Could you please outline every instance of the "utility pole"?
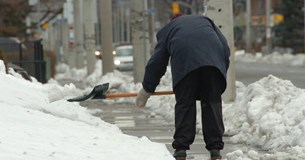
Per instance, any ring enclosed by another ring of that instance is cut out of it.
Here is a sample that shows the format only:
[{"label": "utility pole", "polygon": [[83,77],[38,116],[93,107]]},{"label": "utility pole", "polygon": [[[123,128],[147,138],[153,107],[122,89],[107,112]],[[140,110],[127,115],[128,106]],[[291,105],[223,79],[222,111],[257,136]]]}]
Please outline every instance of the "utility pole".
[{"label": "utility pole", "polygon": [[[63,44],[63,48],[62,46],[64,61],[65,63],[72,68],[76,68],[76,53],[74,53],[73,47],[75,47],[70,44],[71,37],[70,39],[71,34],[71,30],[74,23],[73,4],[73,0],[66,0],[65,4],[64,5],[63,14],[64,18],[68,21],[62,26],[62,33],[63,39],[62,37]],[[54,36],[54,33],[52,33],[52,36]],[[60,34],[59,36],[61,36]],[[73,35],[74,37],[74,34]]]},{"label": "utility pole", "polygon": [[103,75],[107,74],[105,73],[113,72],[114,68],[114,60],[112,52],[113,50],[113,46],[112,48],[113,42],[112,22],[112,1],[110,0],[99,0],[99,5],[98,5],[101,10],[100,13],[101,35],[102,63],[103,71]]},{"label": "utility pole", "polygon": [[96,62],[95,51],[96,50],[95,43],[95,30],[94,26],[95,22],[94,17],[96,17],[96,1],[90,0],[83,0],[83,3],[87,5],[83,5],[83,9],[84,13],[83,15],[84,29],[85,49],[86,51],[87,69],[87,74],[89,75],[93,73],[95,66]]},{"label": "utility pole", "polygon": [[134,56],[133,55],[134,67],[134,81],[135,83],[144,81],[143,80],[143,79],[145,71],[145,67],[148,60],[150,54],[148,53],[150,52],[148,30],[148,24],[147,8],[147,4],[145,0],[144,1],[136,0],[131,0],[132,5],[131,6],[131,12],[132,20],[131,24],[132,34],[132,40]]},{"label": "utility pole", "polygon": [[54,20],[52,20],[52,26],[51,24],[48,30],[48,50],[55,51],[55,42],[56,32],[56,28],[54,22]]},{"label": "utility pole", "polygon": [[231,48],[230,64],[227,75],[227,88],[224,94],[223,95],[223,100],[227,102],[230,102],[235,100],[236,94],[236,86],[235,81],[236,83],[235,74],[234,52],[234,42],[233,21],[233,5],[232,0],[205,0],[206,9],[206,16],[207,16],[213,20],[216,25],[222,32],[226,38],[229,44],[230,50]]},{"label": "utility pole", "polygon": [[74,0],[73,2],[74,18],[75,37],[75,41],[76,57],[76,68],[78,68],[79,69],[84,67],[84,56],[83,39],[83,25],[81,19],[82,21],[80,2],[82,1],[78,0]]},{"label": "utility pole", "polygon": [[251,33],[251,16],[252,18],[251,9],[251,0],[247,0],[246,5],[246,50],[249,54],[250,53],[252,52],[252,48]]},{"label": "utility pole", "polygon": [[60,23],[61,31],[61,35],[59,36],[62,36],[62,42],[61,46],[62,44],[62,49],[63,59],[65,63],[67,63],[69,58],[70,58],[69,55],[70,55],[69,50],[69,25],[67,19],[66,19]]},{"label": "utility pole", "polygon": [[267,54],[270,54],[272,51],[272,47],[271,32],[272,34],[271,27],[272,27],[271,24],[271,13],[270,15],[271,9],[271,0],[266,0],[266,50]]},{"label": "utility pole", "polygon": [[114,4],[112,12],[113,12],[113,35],[114,33],[113,39],[115,43],[119,42],[119,12],[118,8],[118,4],[117,0]]},{"label": "utility pole", "polygon": [[130,15],[131,17],[130,13],[130,1],[127,1],[127,6],[129,6],[125,11],[127,12],[125,12],[126,14],[126,18],[127,16],[126,21],[127,19],[126,28],[127,38],[126,38],[128,42],[131,42],[131,33],[130,28],[131,30],[130,25],[130,19],[131,21]]},{"label": "utility pole", "polygon": [[[51,26],[49,31],[50,43],[51,50],[55,52],[56,53],[60,53],[58,49],[59,47],[60,49],[60,46],[58,42],[59,42],[60,32],[60,31],[57,21],[56,23],[56,19],[52,20],[53,22],[53,24]],[[60,57],[56,57],[58,62],[59,60],[60,62]]]},{"label": "utility pole", "polygon": [[121,42],[125,41],[124,38],[124,32],[125,28],[124,23],[125,23],[124,10],[124,3],[122,3],[124,2],[120,3],[119,7],[120,19],[120,40]]},{"label": "utility pole", "polygon": [[148,8],[149,18],[148,16],[149,20],[149,36],[150,50],[150,54],[153,51],[154,47],[155,31],[155,17],[156,11],[155,4],[155,0],[149,0],[150,4],[149,2],[149,10]]}]

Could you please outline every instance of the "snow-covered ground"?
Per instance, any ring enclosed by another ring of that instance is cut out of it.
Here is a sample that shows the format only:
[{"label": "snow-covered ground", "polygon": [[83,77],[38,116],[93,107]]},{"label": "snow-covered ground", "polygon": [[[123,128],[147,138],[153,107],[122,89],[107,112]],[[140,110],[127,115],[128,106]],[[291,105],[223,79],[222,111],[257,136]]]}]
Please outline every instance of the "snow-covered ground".
[{"label": "snow-covered ground", "polygon": [[145,137],[139,138],[123,134],[117,126],[107,123],[100,119],[91,115],[88,110],[76,103],[67,102],[65,99],[72,96],[80,95],[84,92],[76,88],[73,84],[62,87],[53,80],[47,84],[43,84],[36,82],[30,82],[23,79],[11,70],[10,71],[14,76],[5,74],[3,62],[0,60],[0,160],[40,160],[44,159],[53,160],[79,160],[90,159],[95,160],[99,159],[122,160],[153,160],[160,159],[169,160],[173,159],[171,153],[168,152],[164,144],[161,144],[152,142]]},{"label": "snow-covered ground", "polygon": [[[65,99],[90,91],[94,85],[111,82],[110,92],[136,92],[142,87],[140,83],[134,84],[132,77],[116,71],[101,77],[101,65],[99,61],[96,66],[96,72],[85,79],[86,70],[71,70],[65,65],[57,66],[60,73],[56,75],[56,80],[51,80],[46,84],[41,84],[37,82],[28,82],[17,76],[5,75],[2,67],[0,74],[0,98],[1,118],[0,125],[1,129],[0,136],[0,159],[104,159],[128,159],[132,160],[143,159],[173,159],[164,145],[151,142],[146,138],[138,138],[122,134],[119,128],[90,115],[89,111],[75,103],[68,103]],[[230,160],[252,160],[285,159],[304,159],[305,155],[305,90],[296,87],[289,81],[270,75],[247,86],[237,81],[237,97],[235,102],[224,104],[223,108],[226,134],[232,136],[231,141],[235,143],[242,143],[268,150],[268,154],[262,154],[247,148],[242,148],[223,156]],[[149,99],[146,107],[150,109],[152,114],[160,114],[172,121],[173,117],[175,100],[173,95],[168,96],[156,96]],[[61,87],[56,81],[66,77],[83,79],[88,87],[84,90],[78,89],[72,84]],[[299,61],[303,55],[299,57],[276,54],[265,63],[277,62],[282,59],[282,63],[286,64],[295,58]],[[156,90],[171,90],[171,79],[169,68]],[[122,98],[113,100],[104,100],[108,103],[134,103],[134,98]],[[291,64],[301,65],[301,62]],[[265,59],[262,55],[259,59]]]}]

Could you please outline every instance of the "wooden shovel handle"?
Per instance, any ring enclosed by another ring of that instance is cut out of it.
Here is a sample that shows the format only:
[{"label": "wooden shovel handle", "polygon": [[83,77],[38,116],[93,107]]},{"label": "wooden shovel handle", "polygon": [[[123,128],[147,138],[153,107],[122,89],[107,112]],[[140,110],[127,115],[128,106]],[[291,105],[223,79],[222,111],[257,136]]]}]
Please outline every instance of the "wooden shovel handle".
[{"label": "wooden shovel handle", "polygon": [[[122,94],[106,94],[105,97],[107,99],[119,98],[128,97],[135,97],[139,94],[137,93],[124,93]],[[152,93],[153,96],[158,95],[165,95],[174,94],[173,91],[159,91],[161,92],[156,92]]]}]

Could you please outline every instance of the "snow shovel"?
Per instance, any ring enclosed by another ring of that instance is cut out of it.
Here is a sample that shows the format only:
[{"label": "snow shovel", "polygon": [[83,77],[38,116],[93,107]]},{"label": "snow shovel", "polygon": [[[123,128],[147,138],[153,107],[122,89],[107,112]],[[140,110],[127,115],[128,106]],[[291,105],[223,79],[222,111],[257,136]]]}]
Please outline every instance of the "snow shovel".
[{"label": "snow shovel", "polygon": [[[84,101],[88,99],[112,99],[117,98],[132,97],[136,97],[137,95],[137,93],[130,93],[112,94],[106,94],[107,91],[109,87],[109,83],[104,83],[106,84],[101,84],[94,87],[94,88],[89,94],[73,98],[67,100],[67,101],[72,102],[79,102]],[[155,92],[151,95],[166,95],[173,94],[173,91],[162,91],[158,92]]]}]

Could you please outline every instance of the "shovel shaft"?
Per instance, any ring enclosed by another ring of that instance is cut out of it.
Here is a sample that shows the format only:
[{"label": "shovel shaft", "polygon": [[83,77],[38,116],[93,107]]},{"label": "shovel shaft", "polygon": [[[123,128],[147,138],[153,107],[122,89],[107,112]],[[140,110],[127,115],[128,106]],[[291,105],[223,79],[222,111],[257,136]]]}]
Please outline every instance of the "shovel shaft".
[{"label": "shovel shaft", "polygon": [[[105,99],[121,98],[126,97],[135,97],[139,94],[137,93],[124,93],[122,94],[107,94],[105,95]],[[161,92],[156,92],[152,93],[153,96],[158,95],[166,95],[173,94],[173,91],[159,91]]]}]

